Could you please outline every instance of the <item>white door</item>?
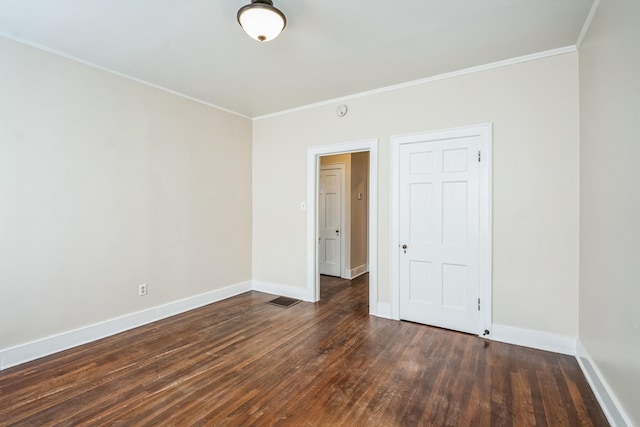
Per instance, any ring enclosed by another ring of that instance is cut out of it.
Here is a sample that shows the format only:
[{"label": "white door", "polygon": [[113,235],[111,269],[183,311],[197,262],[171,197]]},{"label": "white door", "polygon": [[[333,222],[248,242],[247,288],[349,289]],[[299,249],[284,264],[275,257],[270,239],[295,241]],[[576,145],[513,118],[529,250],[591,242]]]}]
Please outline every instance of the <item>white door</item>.
[{"label": "white door", "polygon": [[342,201],[342,185],[344,178],[344,166],[330,166],[332,167],[322,168],[320,172],[319,189],[319,213],[318,211],[319,235],[318,266],[320,274],[341,277],[341,244],[342,228],[341,223]]},{"label": "white door", "polygon": [[479,311],[479,157],[480,136],[472,136],[401,144],[399,151],[399,232],[400,318],[421,323],[472,333],[479,333],[481,322]]}]

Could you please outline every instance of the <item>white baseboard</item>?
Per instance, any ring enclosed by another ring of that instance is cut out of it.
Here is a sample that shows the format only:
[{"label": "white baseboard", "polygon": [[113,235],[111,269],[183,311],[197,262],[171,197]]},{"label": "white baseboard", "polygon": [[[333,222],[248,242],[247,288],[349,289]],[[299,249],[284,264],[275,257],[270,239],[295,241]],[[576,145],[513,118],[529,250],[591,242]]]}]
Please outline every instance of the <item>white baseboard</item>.
[{"label": "white baseboard", "polygon": [[490,339],[497,341],[548,351],[575,356],[576,352],[576,338],[559,334],[552,333],[498,324],[493,324]]},{"label": "white baseboard", "polygon": [[51,336],[16,346],[0,350],[0,370],[5,369],[84,344],[168,317],[234,296],[252,289],[252,281],[247,281],[226,287],[147,309]]},{"label": "white baseboard", "polygon": [[576,358],[580,367],[606,416],[612,427],[633,427],[632,422],[599,370],[579,338],[577,340],[577,351]]},{"label": "white baseboard", "polygon": [[368,266],[366,263],[355,268],[348,270],[345,271],[345,279],[349,279],[350,280],[367,273],[368,271]]},{"label": "white baseboard", "polygon": [[391,307],[389,303],[384,303],[378,302],[377,305],[373,311],[370,306],[370,314],[379,317],[387,319],[392,319],[391,314]]},{"label": "white baseboard", "polygon": [[291,298],[299,299],[305,301],[311,301],[307,288],[301,288],[288,285],[262,281],[252,280],[252,289],[256,291],[262,292],[275,295],[284,296]]}]

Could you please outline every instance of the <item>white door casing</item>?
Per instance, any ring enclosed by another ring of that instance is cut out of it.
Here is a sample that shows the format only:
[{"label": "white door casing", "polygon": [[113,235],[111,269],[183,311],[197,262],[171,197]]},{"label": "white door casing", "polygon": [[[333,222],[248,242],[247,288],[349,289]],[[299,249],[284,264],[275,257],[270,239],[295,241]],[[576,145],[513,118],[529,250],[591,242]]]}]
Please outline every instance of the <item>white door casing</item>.
[{"label": "white door casing", "polygon": [[490,124],[472,127],[392,138],[393,220],[392,274],[394,279],[392,286],[392,317],[477,334],[490,330],[491,319],[490,310],[491,290],[490,267]]},{"label": "white door casing", "polygon": [[343,188],[345,180],[345,165],[322,166],[319,177],[318,216],[318,269],[320,274],[341,277],[342,267],[342,246],[343,226],[342,222],[343,212]]},{"label": "white door casing", "polygon": [[378,199],[378,140],[374,138],[358,141],[309,147],[307,151],[307,285],[307,295],[306,300],[313,302],[318,301],[320,297],[318,263],[317,199],[318,191],[318,181],[320,166],[320,156],[339,154],[363,151],[369,151],[369,193],[368,252],[369,282],[369,309],[371,314],[389,318],[391,311],[388,303],[378,303],[377,259]]}]

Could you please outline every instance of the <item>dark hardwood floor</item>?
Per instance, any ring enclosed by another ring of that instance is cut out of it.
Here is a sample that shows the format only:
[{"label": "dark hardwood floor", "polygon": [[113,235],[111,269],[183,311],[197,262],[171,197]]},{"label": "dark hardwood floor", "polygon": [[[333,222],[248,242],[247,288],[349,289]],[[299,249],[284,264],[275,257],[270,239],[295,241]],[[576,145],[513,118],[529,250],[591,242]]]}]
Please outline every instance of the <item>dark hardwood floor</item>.
[{"label": "dark hardwood floor", "polygon": [[590,426],[609,425],[573,357],[488,341],[472,336],[411,323],[369,317],[367,275],[351,281],[323,277],[322,300],[317,304],[301,303],[285,309],[265,303],[274,296],[254,291],[86,345],[0,372],[0,425],[181,426],[223,425],[236,426],[513,426]]}]

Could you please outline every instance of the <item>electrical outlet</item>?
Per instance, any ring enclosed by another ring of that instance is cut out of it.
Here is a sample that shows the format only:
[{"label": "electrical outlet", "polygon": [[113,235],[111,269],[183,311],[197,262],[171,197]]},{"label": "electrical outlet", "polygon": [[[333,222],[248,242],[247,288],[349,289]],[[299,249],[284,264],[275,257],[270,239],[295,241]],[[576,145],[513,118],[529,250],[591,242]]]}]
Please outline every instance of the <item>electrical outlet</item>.
[{"label": "electrical outlet", "polygon": [[139,285],[138,292],[139,296],[143,296],[147,294],[147,284],[145,283]]}]

